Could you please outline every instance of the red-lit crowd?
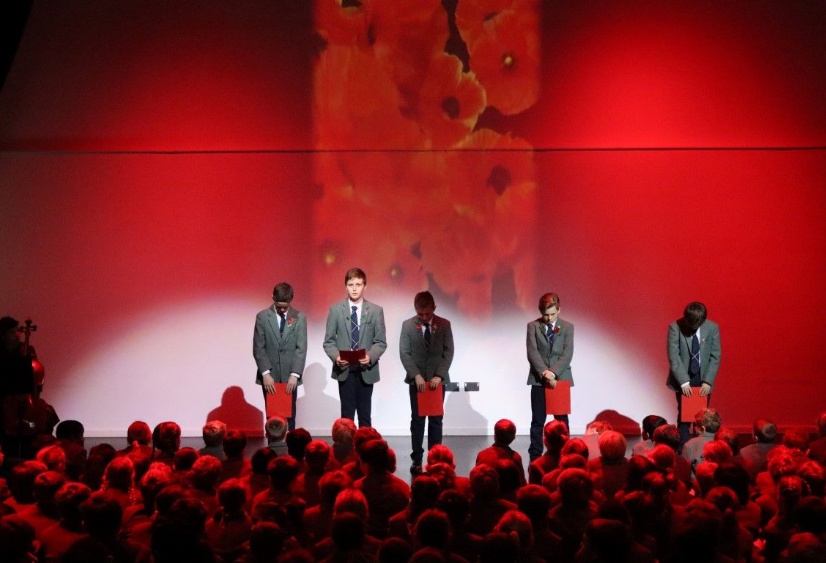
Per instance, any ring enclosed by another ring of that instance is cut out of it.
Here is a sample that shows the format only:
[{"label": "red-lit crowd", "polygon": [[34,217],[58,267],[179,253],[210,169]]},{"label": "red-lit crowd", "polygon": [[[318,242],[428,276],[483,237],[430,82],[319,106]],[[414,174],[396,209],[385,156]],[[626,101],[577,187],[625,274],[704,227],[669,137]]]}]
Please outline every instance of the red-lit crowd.
[{"label": "red-lit crowd", "polygon": [[227,562],[378,561],[583,562],[813,562],[826,560],[826,506],[824,502],[826,451],[826,412],[817,419],[818,435],[814,437],[805,429],[789,428],[781,436],[770,419],[755,420],[752,443],[741,448],[738,434],[724,426],[714,408],[697,413],[694,437],[681,448],[679,428],[654,415],[642,420],[642,440],[629,449],[626,439],[606,422],[593,422],[581,438],[569,437],[565,423],[553,420],[544,426],[545,452],[526,467],[512,446],[517,429],[509,419],[495,423],[493,445],[479,452],[470,475],[457,475],[453,452],[442,443],[429,450],[422,474],[414,474],[410,483],[396,475],[396,455],[375,428],[355,426],[351,419],[336,419],[329,440],[314,439],[304,428],[289,430],[285,419],[273,416],[264,426],[269,445],[248,453],[246,434],[213,420],[203,427],[203,449],[180,447],[181,429],[175,422],[163,422],[153,429],[139,420],[129,426],[124,450],[103,442],[86,450],[80,421],[60,421],[53,435],[38,441],[35,458],[7,464],[0,508],[0,559],[10,563],[35,561],[90,562]]}]

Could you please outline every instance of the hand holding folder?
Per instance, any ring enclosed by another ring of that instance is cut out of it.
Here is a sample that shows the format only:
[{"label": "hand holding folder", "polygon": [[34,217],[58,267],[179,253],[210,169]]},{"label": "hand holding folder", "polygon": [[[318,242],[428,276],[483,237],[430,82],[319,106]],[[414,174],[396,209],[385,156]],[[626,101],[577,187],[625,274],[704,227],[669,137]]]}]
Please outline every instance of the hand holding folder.
[{"label": "hand holding folder", "polygon": [[350,366],[355,366],[359,365],[360,360],[366,357],[366,350],[362,348],[357,350],[341,349],[339,351],[339,356],[342,360],[347,362]]},{"label": "hand holding folder", "polygon": [[546,414],[553,415],[571,414],[570,393],[570,382],[559,380],[553,389],[549,384],[545,384],[545,390]]},{"label": "hand holding folder", "polygon": [[443,397],[444,399],[443,384],[437,385],[435,389],[431,389],[430,384],[426,383],[424,387],[424,391],[416,391],[418,416],[442,416],[444,412]]}]

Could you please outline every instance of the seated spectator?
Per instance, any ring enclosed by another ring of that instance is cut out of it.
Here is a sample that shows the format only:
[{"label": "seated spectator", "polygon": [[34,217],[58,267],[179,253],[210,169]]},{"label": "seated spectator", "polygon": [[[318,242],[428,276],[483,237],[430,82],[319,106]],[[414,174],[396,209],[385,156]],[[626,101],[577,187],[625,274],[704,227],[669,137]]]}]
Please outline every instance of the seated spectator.
[{"label": "seated spectator", "polygon": [[681,446],[681,439],[680,432],[677,425],[669,424],[658,427],[655,431],[653,437],[655,444],[663,444],[671,448],[677,455],[675,460],[673,472],[675,477],[681,481],[688,487],[691,482],[691,472],[692,470],[690,461],[679,454]]},{"label": "seated spectator", "polygon": [[654,431],[659,427],[667,424],[667,420],[661,416],[652,414],[647,416],[643,419],[641,424],[642,430],[641,437],[641,441],[634,445],[632,449],[632,455],[646,455],[655,445],[653,439]]},{"label": "seated spectator", "polygon": [[375,428],[362,426],[358,428],[355,433],[353,441],[355,450],[357,454],[357,459],[342,466],[342,468],[351,478],[354,482],[364,476],[360,459],[360,451],[362,446],[370,440],[381,439],[381,435]]},{"label": "seated spectator", "polygon": [[355,424],[352,420],[344,418],[339,418],[333,423],[331,432],[333,443],[333,456],[338,462],[342,466],[348,463],[357,461],[358,456],[354,446],[354,436],[357,429]]},{"label": "seated spectator", "polygon": [[797,475],[801,477],[807,484],[811,494],[823,498],[826,494],[826,470],[813,460],[809,460],[802,463],[797,470]]},{"label": "seated spectator", "polygon": [[168,421],[157,425],[153,431],[152,456],[153,461],[161,462],[172,467],[175,454],[180,447],[181,431],[180,427],[176,422]]},{"label": "seated spectator", "polygon": [[362,445],[359,449],[361,463],[365,473],[364,477],[354,482],[354,487],[362,491],[367,499],[370,512],[370,517],[368,523],[368,532],[373,536],[381,539],[387,536],[387,528],[390,517],[404,509],[408,504],[410,497],[410,488],[406,482],[394,475],[391,470],[393,463],[390,450],[385,440],[370,440]]},{"label": "seated spectator", "polygon": [[148,424],[143,421],[134,421],[129,425],[126,436],[127,446],[123,449],[117,452],[117,456],[136,454],[151,458],[152,450],[151,446],[152,432]]},{"label": "seated spectator", "polygon": [[106,493],[109,497],[114,499],[120,504],[122,509],[125,511],[131,506],[139,502],[137,493],[135,489],[134,482],[135,474],[132,459],[128,456],[120,456],[112,460],[106,467],[100,490]]},{"label": "seated spectator", "polygon": [[583,535],[588,524],[597,514],[597,505],[591,500],[594,489],[593,480],[587,471],[575,468],[563,470],[558,479],[559,503],[550,510],[549,517],[549,528],[562,539],[561,550],[561,557],[567,560],[572,560],[579,548]]},{"label": "seated spectator", "polygon": [[601,518],[595,518],[587,524],[583,536],[582,545],[576,556],[576,562],[607,561],[621,561],[629,563],[654,563],[656,559],[653,553],[632,539],[628,526],[620,521]]},{"label": "seated spectator", "polygon": [[499,477],[495,469],[487,464],[483,463],[475,466],[470,473],[471,500],[470,505],[470,516],[467,526],[468,532],[482,536],[491,531],[502,516],[508,511],[516,508],[516,504],[500,498]]},{"label": "seated spectator", "polygon": [[218,500],[220,508],[212,517],[207,519],[205,530],[208,542],[219,557],[226,561],[233,561],[244,552],[245,543],[249,540],[253,524],[245,508],[247,501],[245,488],[238,479],[229,479],[221,484],[218,489]]},{"label": "seated spectator", "polygon": [[543,440],[546,450],[542,455],[530,463],[528,470],[528,482],[534,484],[541,484],[543,476],[558,467],[562,449],[569,437],[567,425],[563,421],[553,420],[545,424],[543,431]]},{"label": "seated spectator", "polygon": [[450,551],[459,555],[470,561],[476,561],[480,554],[482,543],[482,536],[471,533],[467,530],[470,512],[470,503],[467,496],[456,490],[445,490],[440,493],[436,507],[447,515],[452,531],[448,547]]},{"label": "seated spectator", "polygon": [[207,422],[202,429],[202,438],[205,446],[198,451],[200,455],[211,455],[222,461],[225,459],[223,444],[227,428],[225,423],[219,420],[213,420]]},{"label": "seated spectator", "polygon": [[252,507],[253,507],[252,514],[256,515],[256,508],[258,504],[265,501],[272,502],[279,506],[284,506],[290,503],[300,502],[303,511],[304,501],[293,492],[293,485],[299,473],[299,468],[298,463],[293,457],[286,455],[278,456],[270,461],[267,469],[270,483],[268,489],[258,494],[253,500]]},{"label": "seated spectator", "polygon": [[[206,515],[201,502],[186,496],[175,501],[166,514],[158,516],[152,525],[151,543],[152,559],[154,563],[175,563],[183,561],[195,563],[213,563],[216,556],[206,540],[205,531]],[[220,465],[220,461],[210,456],[203,456],[199,459],[211,459]]]},{"label": "seated spectator", "polygon": [[250,460],[250,465],[251,473],[240,480],[246,491],[247,503],[246,510],[251,513],[253,499],[261,492],[269,488],[269,476],[267,471],[268,463],[278,455],[270,448],[266,446],[255,451]]},{"label": "seated spectator", "polygon": [[287,420],[283,417],[275,416],[269,418],[265,424],[265,434],[268,442],[268,446],[279,456],[289,455],[285,439],[288,429]]},{"label": "seated spectator", "polygon": [[435,478],[425,475],[419,475],[414,478],[411,486],[410,501],[407,507],[390,518],[388,525],[388,535],[401,538],[409,542],[413,539],[410,532],[413,528],[419,516],[426,510],[435,508],[441,490],[438,482]]},{"label": "seated spectator", "polygon": [[739,464],[731,462],[723,462],[718,465],[714,473],[714,481],[717,486],[727,487],[735,493],[739,505],[735,510],[735,514],[739,522],[756,538],[761,525],[761,511],[759,506],[750,499],[751,488],[750,483],[750,475],[745,467]]},{"label": "seated spectator", "polygon": [[527,483],[525,476],[525,470],[520,454],[511,448],[510,445],[515,439],[516,435],[516,427],[514,423],[507,419],[500,419],[494,426],[494,443],[489,447],[480,451],[477,455],[476,460],[476,465],[485,463],[494,466],[496,461],[500,459],[507,459],[513,461],[519,469],[521,474],[520,483],[524,485]]},{"label": "seated spectator", "polygon": [[222,470],[219,479],[219,484],[231,478],[243,478],[247,476],[251,473],[251,464],[250,460],[246,459],[247,436],[245,432],[238,430],[232,429],[226,432],[223,441],[223,446],[224,458],[222,462]]},{"label": "seated spectator", "polygon": [[479,556],[478,563],[490,563],[517,562],[519,555],[519,548],[517,535],[491,531],[483,536],[482,548]]},{"label": "seated spectator", "polygon": [[336,470],[323,475],[318,483],[319,493],[319,504],[306,509],[303,514],[303,525],[307,540],[307,545],[313,545],[317,543],[323,538],[329,535],[334,506],[339,493],[352,485],[352,481],[346,473],[340,470]]},{"label": "seated spectator", "polygon": [[81,476],[81,480],[94,491],[99,490],[103,482],[105,471],[111,461],[117,456],[117,452],[113,446],[107,443],[100,443],[89,449],[87,461]]},{"label": "seated spectator", "polygon": [[733,462],[733,453],[727,442],[715,439],[703,445],[702,457],[705,461],[709,461],[717,464],[724,463]]},{"label": "seated spectator", "polygon": [[84,446],[84,427],[78,420],[64,420],[59,423],[55,429],[56,445],[60,446],[66,453],[66,466],[65,475],[68,480],[79,481],[87,463],[88,453]]},{"label": "seated spectator", "polygon": [[600,454],[598,444],[599,437],[603,432],[614,429],[608,421],[600,420],[595,420],[587,425],[585,432],[581,438],[588,448],[589,454],[586,459],[596,459]]},{"label": "seated spectator", "polygon": [[[464,476],[460,476],[456,474],[456,467],[454,454],[451,449],[443,444],[437,444],[430,449],[427,454],[425,470],[426,474],[438,473],[434,476],[439,480],[443,491],[448,486],[444,481],[443,477],[450,476],[450,487],[454,487],[463,492],[469,494],[469,479]],[[439,464],[446,465],[449,471],[442,467],[435,467]]]},{"label": "seated spectator", "polygon": [[435,509],[427,509],[421,513],[416,520],[412,530],[413,544],[415,551],[412,560],[425,556],[421,561],[433,561],[434,557],[447,562],[461,563],[467,561],[460,556],[451,552],[448,548],[450,537],[450,525],[447,515],[442,511]]},{"label": "seated spectator", "polygon": [[682,456],[690,462],[693,470],[703,460],[702,453],[704,444],[714,439],[714,435],[721,426],[722,421],[717,411],[711,408],[706,408],[700,410],[695,416],[694,428],[696,436],[690,439],[683,445]]},{"label": "seated spectator", "polygon": [[116,561],[134,561],[147,560],[149,555],[145,549],[134,541],[120,538],[123,511],[119,503],[102,492],[95,492],[85,501],[80,506],[84,528],[88,535],[99,542],[105,547],[108,557]]},{"label": "seated spectator", "polygon": [[88,486],[82,483],[68,482],[63,485],[55,495],[55,502],[59,516],[58,523],[45,529],[39,536],[41,546],[40,553],[41,560],[49,563],[59,561],[70,545],[79,539],[87,537],[87,535],[83,530],[80,505],[89,498],[92,492]]},{"label": "seated spectator", "polygon": [[[168,465],[159,463],[152,466],[140,479],[138,487],[140,492],[140,502],[126,509],[123,516],[123,531],[128,532],[130,536],[134,536],[132,529],[139,524],[150,522],[156,513],[156,499],[161,490],[173,483],[172,473]],[[148,537],[144,543],[148,546]]]},{"label": "seated spectator", "polygon": [[34,481],[38,475],[49,470],[47,466],[43,463],[35,460],[27,460],[13,467],[9,475],[7,483],[11,496],[3,501],[15,514],[21,514],[27,511],[35,508],[34,485]]},{"label": "seated spectator", "polygon": [[817,436],[809,445],[808,457],[818,462],[821,466],[826,467],[826,410],[825,412],[820,413],[816,420]]},{"label": "seated spectator", "polygon": [[65,477],[60,473],[53,471],[45,471],[37,475],[34,480],[32,492],[36,503],[32,509],[20,513],[16,515],[30,524],[35,531],[36,536],[42,533],[45,529],[58,523],[60,518],[55,499],[57,492],[62,488],[66,481]]},{"label": "seated spectator", "polygon": [[210,518],[216,513],[219,508],[217,495],[217,491],[222,470],[222,463],[216,458],[208,455],[206,456],[200,456],[193,465],[190,474],[190,479],[191,485],[190,496],[198,501],[202,504],[206,517]]},{"label": "seated spectator", "polygon": [[758,473],[766,469],[768,453],[776,447],[777,427],[773,422],[765,418],[757,418],[753,424],[753,435],[754,443],[748,445],[740,449],[740,455],[748,464],[746,466],[753,478]]},{"label": "seated spectator", "polygon": [[363,532],[364,537],[361,541],[360,553],[365,552],[371,555],[377,554],[381,541],[366,533],[367,522],[370,518],[368,502],[363,493],[359,489],[350,488],[342,491],[336,499],[333,511],[333,518],[330,525],[331,531],[330,535],[316,543],[312,548],[313,554],[317,561],[325,560],[335,549],[335,541],[332,536],[336,520],[341,520],[343,516],[349,515],[355,517],[362,523],[360,536]]},{"label": "seated spectator", "polygon": [[35,533],[32,526],[17,516],[13,515],[0,519],[0,549],[5,561],[12,563],[27,563],[37,560],[37,545],[35,542]]},{"label": "seated spectator", "polygon": [[326,471],[327,465],[330,460],[330,448],[328,444],[322,440],[313,440],[306,447],[304,454],[306,469],[296,480],[295,489],[296,493],[303,498],[308,508],[317,505],[320,501],[320,495],[318,485],[319,481]]},{"label": "seated spectator", "polygon": [[531,555],[545,561],[554,560],[561,547],[562,539],[550,530],[548,516],[551,506],[551,496],[543,486],[531,484],[521,488],[517,494],[517,502],[518,508],[530,521],[533,533],[533,541],[531,551]]},{"label": "seated spectator", "polygon": [[612,498],[626,483],[628,472],[628,460],[625,456],[627,445],[625,438],[621,433],[611,430],[607,430],[599,435],[598,446],[601,454],[597,458],[589,459],[588,464],[588,470],[592,476],[594,487],[602,491],[606,498]]},{"label": "seated spectator", "polygon": [[304,471],[304,456],[306,447],[313,440],[311,435],[305,428],[297,428],[288,431],[285,440],[289,454],[299,462],[299,466],[302,472]]}]

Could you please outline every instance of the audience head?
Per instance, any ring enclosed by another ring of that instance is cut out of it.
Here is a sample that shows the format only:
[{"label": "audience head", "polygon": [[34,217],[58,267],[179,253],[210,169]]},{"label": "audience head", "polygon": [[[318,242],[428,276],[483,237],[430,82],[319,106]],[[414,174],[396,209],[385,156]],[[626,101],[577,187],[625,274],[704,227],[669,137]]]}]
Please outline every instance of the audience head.
[{"label": "audience head", "polygon": [[10,562],[19,563],[38,560],[36,551],[38,546],[35,545],[35,531],[31,524],[18,516],[12,515],[0,519],[0,547],[2,550],[4,559]]},{"label": "audience head", "polygon": [[467,496],[455,489],[447,489],[440,493],[436,506],[447,515],[454,532],[463,530],[470,513],[470,503]]},{"label": "audience head", "polygon": [[368,505],[367,500],[361,490],[352,488],[348,488],[341,491],[336,498],[333,509],[334,514],[350,513],[354,514],[366,522],[369,516]]},{"label": "audience head", "polygon": [[435,507],[441,491],[439,484],[436,478],[426,475],[417,475],[411,484],[410,505],[411,512],[420,512],[425,509]]},{"label": "audience head", "polygon": [[316,439],[311,441],[306,447],[304,454],[305,461],[309,470],[318,473],[322,473],[330,459],[330,446],[323,440]]},{"label": "audience head", "polygon": [[246,503],[246,490],[239,479],[235,478],[231,478],[219,485],[217,493],[218,500],[225,514],[242,514]]},{"label": "audience head", "polygon": [[560,453],[562,457],[571,454],[576,454],[582,457],[587,461],[589,457],[589,449],[587,443],[583,440],[579,438],[571,438],[565,442]]},{"label": "audience head", "polygon": [[232,460],[243,459],[244,457],[247,445],[247,434],[243,431],[234,429],[230,429],[226,433],[223,440],[223,451],[226,457]]},{"label": "audience head", "polygon": [[413,531],[413,535],[416,545],[420,547],[434,547],[440,549],[445,549],[447,548],[451,533],[449,520],[446,514],[440,510],[436,509],[427,509],[420,514],[415,523]]},{"label": "audience head", "polygon": [[267,469],[269,462],[277,456],[277,453],[270,448],[265,446],[256,450],[251,457],[251,465],[252,473],[256,475],[268,475]]},{"label": "audience head", "polygon": [[826,469],[817,462],[812,460],[809,460],[802,463],[797,470],[797,474],[808,484],[811,494],[823,498],[826,493]]},{"label": "audience head", "polygon": [[576,468],[570,468],[562,471],[559,476],[558,481],[558,490],[563,505],[578,506],[582,506],[587,505],[593,494],[594,487],[592,478],[588,472],[584,470]]},{"label": "audience head", "polygon": [[715,434],[714,440],[723,442],[727,444],[733,456],[738,455],[740,450],[739,439],[738,433],[731,428],[726,426],[721,426]]},{"label": "audience head", "polygon": [[173,469],[178,472],[183,472],[190,471],[195,462],[199,459],[200,453],[195,448],[189,447],[184,447],[179,449],[174,453],[172,465]]},{"label": "audience head", "polygon": [[332,424],[331,434],[334,444],[338,446],[353,446],[353,439],[357,429],[353,420],[345,418],[339,418]]},{"label": "audience head", "polygon": [[826,411],[822,411],[818,416],[816,420],[816,425],[819,437],[826,437]]},{"label": "audience head", "polygon": [[714,472],[714,480],[717,485],[726,487],[732,490],[737,495],[740,506],[745,506],[749,499],[751,477],[747,469],[740,464],[730,461],[718,464]]},{"label": "audience head", "polygon": [[18,504],[33,504],[35,501],[33,491],[35,478],[40,474],[49,470],[47,466],[43,463],[35,460],[27,460],[13,467],[10,474],[7,482],[11,495]]},{"label": "audience head", "polygon": [[110,541],[115,539],[119,534],[122,521],[123,510],[118,501],[109,496],[104,492],[93,492],[88,499],[80,505],[84,528],[89,535],[98,539]]},{"label": "audience head", "polygon": [[214,491],[218,484],[223,468],[221,461],[215,457],[210,455],[203,455],[198,458],[192,466],[190,478],[193,487],[198,490],[205,491]]},{"label": "audience head", "polygon": [[804,427],[793,427],[788,429],[787,429],[782,438],[782,444],[788,448],[798,450],[805,453],[807,451],[810,438],[809,430]]},{"label": "audience head", "polygon": [[455,469],[455,459],[452,450],[443,444],[436,444],[427,452],[427,465],[429,466],[436,463],[445,463]]},{"label": "audience head", "polygon": [[648,452],[648,457],[660,471],[673,471],[676,461],[676,452],[669,446],[665,444],[657,444],[653,449]]},{"label": "audience head", "polygon": [[483,538],[482,543],[482,547],[479,553],[478,563],[493,563],[514,562],[518,561],[519,551],[518,534],[514,533],[494,532],[487,533]]},{"label": "audience head", "polygon": [[676,451],[681,447],[681,437],[680,432],[677,426],[672,424],[668,424],[659,427],[654,431],[653,438],[654,443],[667,445]]},{"label": "audience head", "polygon": [[321,503],[326,505],[333,506],[340,492],[348,488],[352,485],[352,480],[348,474],[341,470],[336,470],[325,473],[318,481],[318,486]]},{"label": "audience head", "polygon": [[148,446],[152,439],[152,432],[148,424],[143,421],[138,420],[131,423],[128,428],[126,437],[127,441],[130,445],[134,445],[136,443],[143,446]]},{"label": "audience head", "polygon": [[601,434],[606,431],[613,430],[612,425],[608,421],[602,420],[595,420],[587,425],[586,429],[585,434]]},{"label": "audience head", "polygon": [[609,462],[620,460],[625,457],[627,446],[627,442],[625,438],[621,433],[611,430],[607,430],[600,434],[598,440],[598,445],[602,459]]},{"label": "audience head", "polygon": [[613,519],[601,518],[595,518],[586,525],[582,539],[581,547],[577,555],[577,560],[588,561],[627,561],[632,544],[632,539],[628,527],[624,522]]},{"label": "audience head", "polygon": [[548,451],[556,455],[558,455],[562,448],[568,440],[569,436],[568,426],[563,422],[555,419],[545,424],[543,431],[543,441]]},{"label": "audience head", "polygon": [[59,514],[62,521],[73,524],[80,524],[81,520],[81,513],[80,506],[84,502],[91,496],[92,492],[90,488],[84,484],[76,482],[67,482],[59,489],[55,495],[55,503]]},{"label": "audience head", "polygon": [[499,444],[508,445],[513,442],[516,436],[516,427],[514,423],[507,419],[501,419],[494,424],[494,441]]},{"label": "audience head", "polygon": [[548,491],[544,487],[534,484],[530,484],[521,487],[517,493],[517,503],[518,509],[528,517],[533,523],[545,520],[551,507],[551,497]]},{"label": "audience head", "polygon": [[710,408],[703,408],[695,416],[695,426],[699,428],[701,432],[705,432],[713,434],[720,428],[722,421],[716,409]]},{"label": "audience head", "polygon": [[56,444],[51,446],[48,446],[38,451],[35,459],[45,464],[49,470],[56,471],[66,474],[66,463],[67,459],[65,450]]},{"label": "audience head", "polygon": [[469,478],[471,492],[473,497],[478,499],[489,500],[496,498],[498,496],[500,488],[498,474],[495,469],[485,464],[481,464],[476,466],[470,471]]},{"label": "audience head", "polygon": [[83,445],[84,439],[84,426],[78,420],[65,420],[58,423],[58,424],[55,430],[55,435],[57,439],[66,441],[75,442]]},{"label": "audience head", "polygon": [[280,442],[284,440],[288,430],[288,424],[286,418],[279,416],[273,416],[268,419],[265,424],[265,432],[268,439],[270,441]]},{"label": "audience head", "polygon": [[704,444],[702,454],[704,460],[718,464],[731,461],[733,458],[732,450],[726,442],[714,439]]},{"label": "audience head", "polygon": [[134,470],[134,464],[129,456],[121,456],[113,459],[106,467],[103,480],[103,486],[106,490],[111,488],[127,492],[131,490],[134,484],[135,471]]},{"label": "audience head", "polygon": [[290,455],[300,462],[304,461],[305,450],[307,446],[312,440],[311,434],[305,428],[296,428],[288,432],[285,439],[289,455]]},{"label": "audience head", "polygon": [[367,470],[372,473],[382,473],[390,471],[391,465],[391,461],[387,442],[381,439],[376,439],[365,442],[359,447],[359,454],[361,462],[366,466]]},{"label": "audience head", "polygon": [[773,443],[777,436],[777,427],[775,423],[765,418],[757,418],[753,424],[753,434],[756,442],[761,443]]},{"label": "audience head", "polygon": [[222,443],[227,430],[226,424],[219,420],[210,420],[202,427],[202,435],[203,441],[206,447],[219,447]]},{"label": "audience head", "polygon": [[649,440],[653,438],[654,431],[659,427],[667,424],[667,420],[661,416],[652,414],[645,417],[642,421],[642,438],[645,440]]},{"label": "audience head", "polygon": [[269,462],[267,471],[269,476],[270,484],[273,489],[279,491],[288,491],[300,472],[300,467],[298,462],[291,456],[278,456]]},{"label": "audience head", "polygon": [[180,447],[181,431],[180,426],[176,423],[172,421],[168,421],[160,423],[156,426],[153,432],[153,445],[155,449],[172,456]]}]

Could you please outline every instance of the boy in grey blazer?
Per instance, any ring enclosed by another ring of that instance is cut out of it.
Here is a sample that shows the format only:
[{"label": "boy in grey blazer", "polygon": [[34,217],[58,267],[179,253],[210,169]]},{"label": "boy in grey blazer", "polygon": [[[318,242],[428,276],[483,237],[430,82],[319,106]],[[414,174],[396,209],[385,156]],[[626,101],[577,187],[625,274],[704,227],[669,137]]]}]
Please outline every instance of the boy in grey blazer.
[{"label": "boy in grey blazer", "polygon": [[414,307],[417,314],[402,323],[399,348],[400,358],[405,371],[405,381],[409,386],[409,392],[411,408],[411,424],[412,464],[410,470],[413,474],[422,473],[423,445],[425,417],[428,421],[428,450],[442,441],[442,428],[443,416],[418,416],[418,393],[423,392],[426,385],[433,389],[440,387],[444,398],[444,384],[449,382],[449,370],[454,354],[454,344],[450,321],[434,314],[436,307],[435,300],[430,292],[425,291],[417,294],[414,299]]},{"label": "boy in grey blazer", "polygon": [[[302,382],[302,376],[306,361],[307,343],[307,323],[305,315],[291,306],[294,295],[293,288],[287,282],[281,282],[273,288],[273,305],[259,312],[256,317],[253,344],[253,354],[257,366],[256,383],[261,385],[266,399],[266,394],[275,392],[274,383],[287,383],[286,392],[292,395],[292,409],[295,414],[297,388]],[[295,428],[295,416],[287,419],[290,430]]]},{"label": "boy in grey blazer", "polygon": [[[338,381],[341,410],[341,417],[353,420],[357,412],[359,426],[372,426],[371,418],[373,385],[380,380],[378,360],[387,348],[383,308],[364,299],[363,294],[367,282],[365,273],[359,268],[351,268],[345,275],[345,285],[348,296],[345,300],[332,305],[328,311],[323,349],[333,363],[331,376]],[[364,350],[364,355],[357,363],[351,364],[341,357],[340,350]]]}]

